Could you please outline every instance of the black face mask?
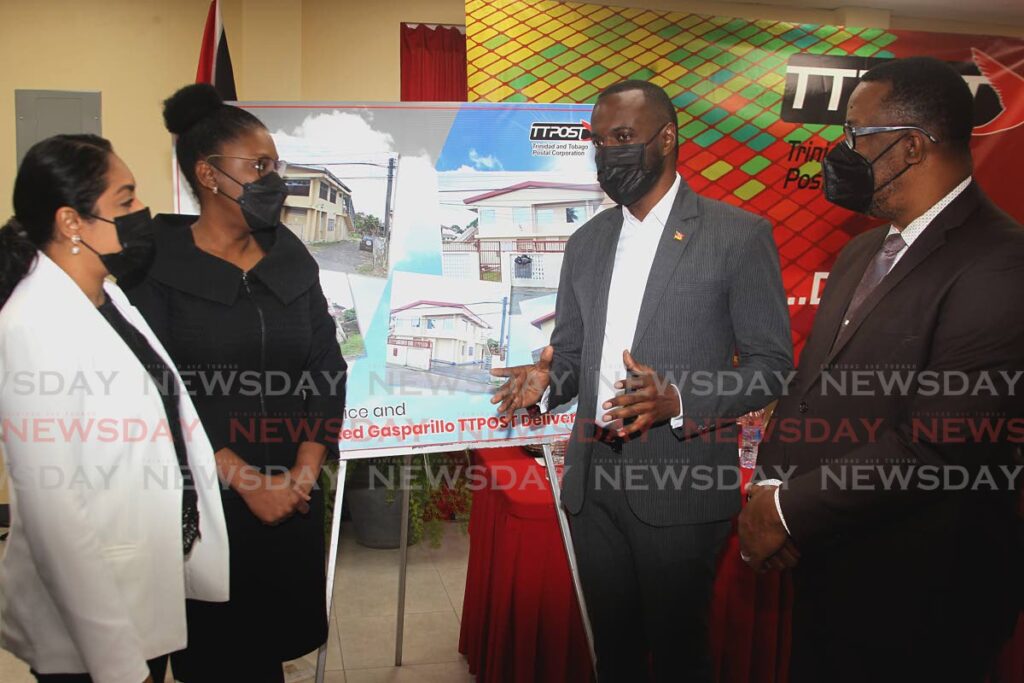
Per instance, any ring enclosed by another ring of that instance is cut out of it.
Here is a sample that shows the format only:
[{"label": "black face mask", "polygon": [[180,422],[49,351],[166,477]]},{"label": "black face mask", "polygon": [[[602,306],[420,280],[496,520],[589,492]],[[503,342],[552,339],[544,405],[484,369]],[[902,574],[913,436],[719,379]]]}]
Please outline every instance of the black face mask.
[{"label": "black face mask", "polygon": [[115,225],[118,241],[122,247],[121,251],[108,254],[101,254],[83,240],[81,243],[96,254],[111,275],[116,278],[118,286],[125,288],[131,288],[143,280],[154,258],[154,229],[149,207],[123,216],[116,217],[112,220],[97,216],[89,217]]},{"label": "black face mask", "polygon": [[598,180],[603,191],[617,204],[629,206],[642,198],[655,184],[661,172],[661,157],[649,168],[645,163],[646,147],[661,135],[661,130],[645,143],[628,144],[598,147],[595,156]]},{"label": "black face mask", "polygon": [[227,195],[229,199],[239,204],[244,218],[252,231],[269,230],[277,227],[280,222],[281,214],[285,201],[288,195],[287,186],[278,173],[272,172],[254,181],[247,183],[242,183],[219,168],[214,166],[218,170],[242,188],[241,196],[236,199]]},{"label": "black face mask", "polygon": [[875,194],[893,182],[910,168],[910,164],[879,187],[875,188],[874,164],[904,138],[901,137],[886,147],[883,151],[870,161],[844,143],[836,144],[823,159],[824,189],[826,199],[834,204],[858,213],[865,214],[869,211]]}]

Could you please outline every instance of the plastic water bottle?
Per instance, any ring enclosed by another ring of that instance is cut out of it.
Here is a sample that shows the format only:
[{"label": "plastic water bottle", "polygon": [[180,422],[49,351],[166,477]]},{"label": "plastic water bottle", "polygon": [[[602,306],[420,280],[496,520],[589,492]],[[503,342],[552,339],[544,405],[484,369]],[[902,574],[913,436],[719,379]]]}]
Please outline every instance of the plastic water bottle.
[{"label": "plastic water bottle", "polygon": [[740,435],[739,458],[741,468],[752,469],[756,466],[758,448],[762,435],[763,409],[741,417],[738,421],[740,428]]}]

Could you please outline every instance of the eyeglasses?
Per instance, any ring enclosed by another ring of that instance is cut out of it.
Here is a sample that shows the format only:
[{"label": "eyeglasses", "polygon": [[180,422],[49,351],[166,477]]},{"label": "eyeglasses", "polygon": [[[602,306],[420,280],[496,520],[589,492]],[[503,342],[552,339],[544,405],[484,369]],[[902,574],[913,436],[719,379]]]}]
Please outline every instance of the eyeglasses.
[{"label": "eyeglasses", "polygon": [[872,135],[880,133],[907,130],[912,130],[920,132],[924,135],[934,144],[939,142],[935,137],[926,130],[920,127],[911,125],[883,126],[874,126],[856,127],[846,122],[843,126],[845,137],[845,144],[851,149],[855,149],[856,139],[859,137]]},{"label": "eyeglasses", "polygon": [[252,166],[260,177],[267,175],[272,172],[276,172],[280,175],[283,175],[287,169],[288,163],[283,160],[279,160],[268,157],[253,158],[224,155],[211,155],[206,158],[207,161],[214,158],[224,158],[244,160],[253,162]]}]

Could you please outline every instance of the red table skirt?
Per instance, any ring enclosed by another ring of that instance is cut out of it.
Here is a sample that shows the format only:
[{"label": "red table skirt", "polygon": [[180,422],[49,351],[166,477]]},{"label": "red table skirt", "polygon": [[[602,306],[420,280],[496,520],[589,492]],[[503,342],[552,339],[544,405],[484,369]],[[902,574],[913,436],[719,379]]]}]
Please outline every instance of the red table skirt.
[{"label": "red table skirt", "polygon": [[[470,525],[470,551],[459,648],[468,660],[470,670],[483,683],[588,683],[593,679],[588,650],[544,468],[519,447],[476,451],[476,463],[484,467],[489,485],[474,492]],[[718,683],[781,683],[788,679],[792,588],[787,574],[755,574],[739,559],[738,540],[735,531],[727,542],[716,579],[711,617],[711,645]],[[1014,637],[1002,655],[994,683],[1019,683],[1024,680],[1024,615]]]},{"label": "red table skirt", "polygon": [[542,467],[521,448],[502,448],[477,451],[476,462],[486,468],[489,485],[474,492],[469,530],[470,550],[459,649],[468,659],[469,669],[479,680],[524,683],[561,683],[593,680],[588,649],[556,518],[551,491]]}]

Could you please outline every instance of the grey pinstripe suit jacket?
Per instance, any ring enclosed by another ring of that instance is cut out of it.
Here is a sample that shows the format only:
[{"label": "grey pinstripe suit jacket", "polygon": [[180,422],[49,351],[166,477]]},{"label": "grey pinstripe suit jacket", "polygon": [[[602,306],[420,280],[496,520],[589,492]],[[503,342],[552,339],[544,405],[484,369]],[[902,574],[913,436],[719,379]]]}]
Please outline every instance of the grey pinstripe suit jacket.
[{"label": "grey pinstripe suit jacket", "polygon": [[[623,445],[622,463],[632,466],[626,496],[633,511],[642,520],[655,526],[725,520],[739,511],[740,499],[735,417],[770,403],[781,392],[785,376],[792,368],[792,347],[787,306],[776,248],[768,221],[724,203],[700,197],[683,180],[659,242],[642,303],[631,353],[637,361],[650,366],[679,387],[687,425],[674,431],[668,423],[654,426],[642,437]],[[622,209],[618,207],[599,213],[572,236],[567,245],[557,297],[549,409],[579,396],[577,419],[567,453],[562,499],[567,510],[576,514],[583,504],[593,442],[593,425],[609,288],[616,246],[622,224]],[[722,392],[708,385],[719,378],[729,383]],[[739,354],[740,367],[733,368],[733,353]]]}]

